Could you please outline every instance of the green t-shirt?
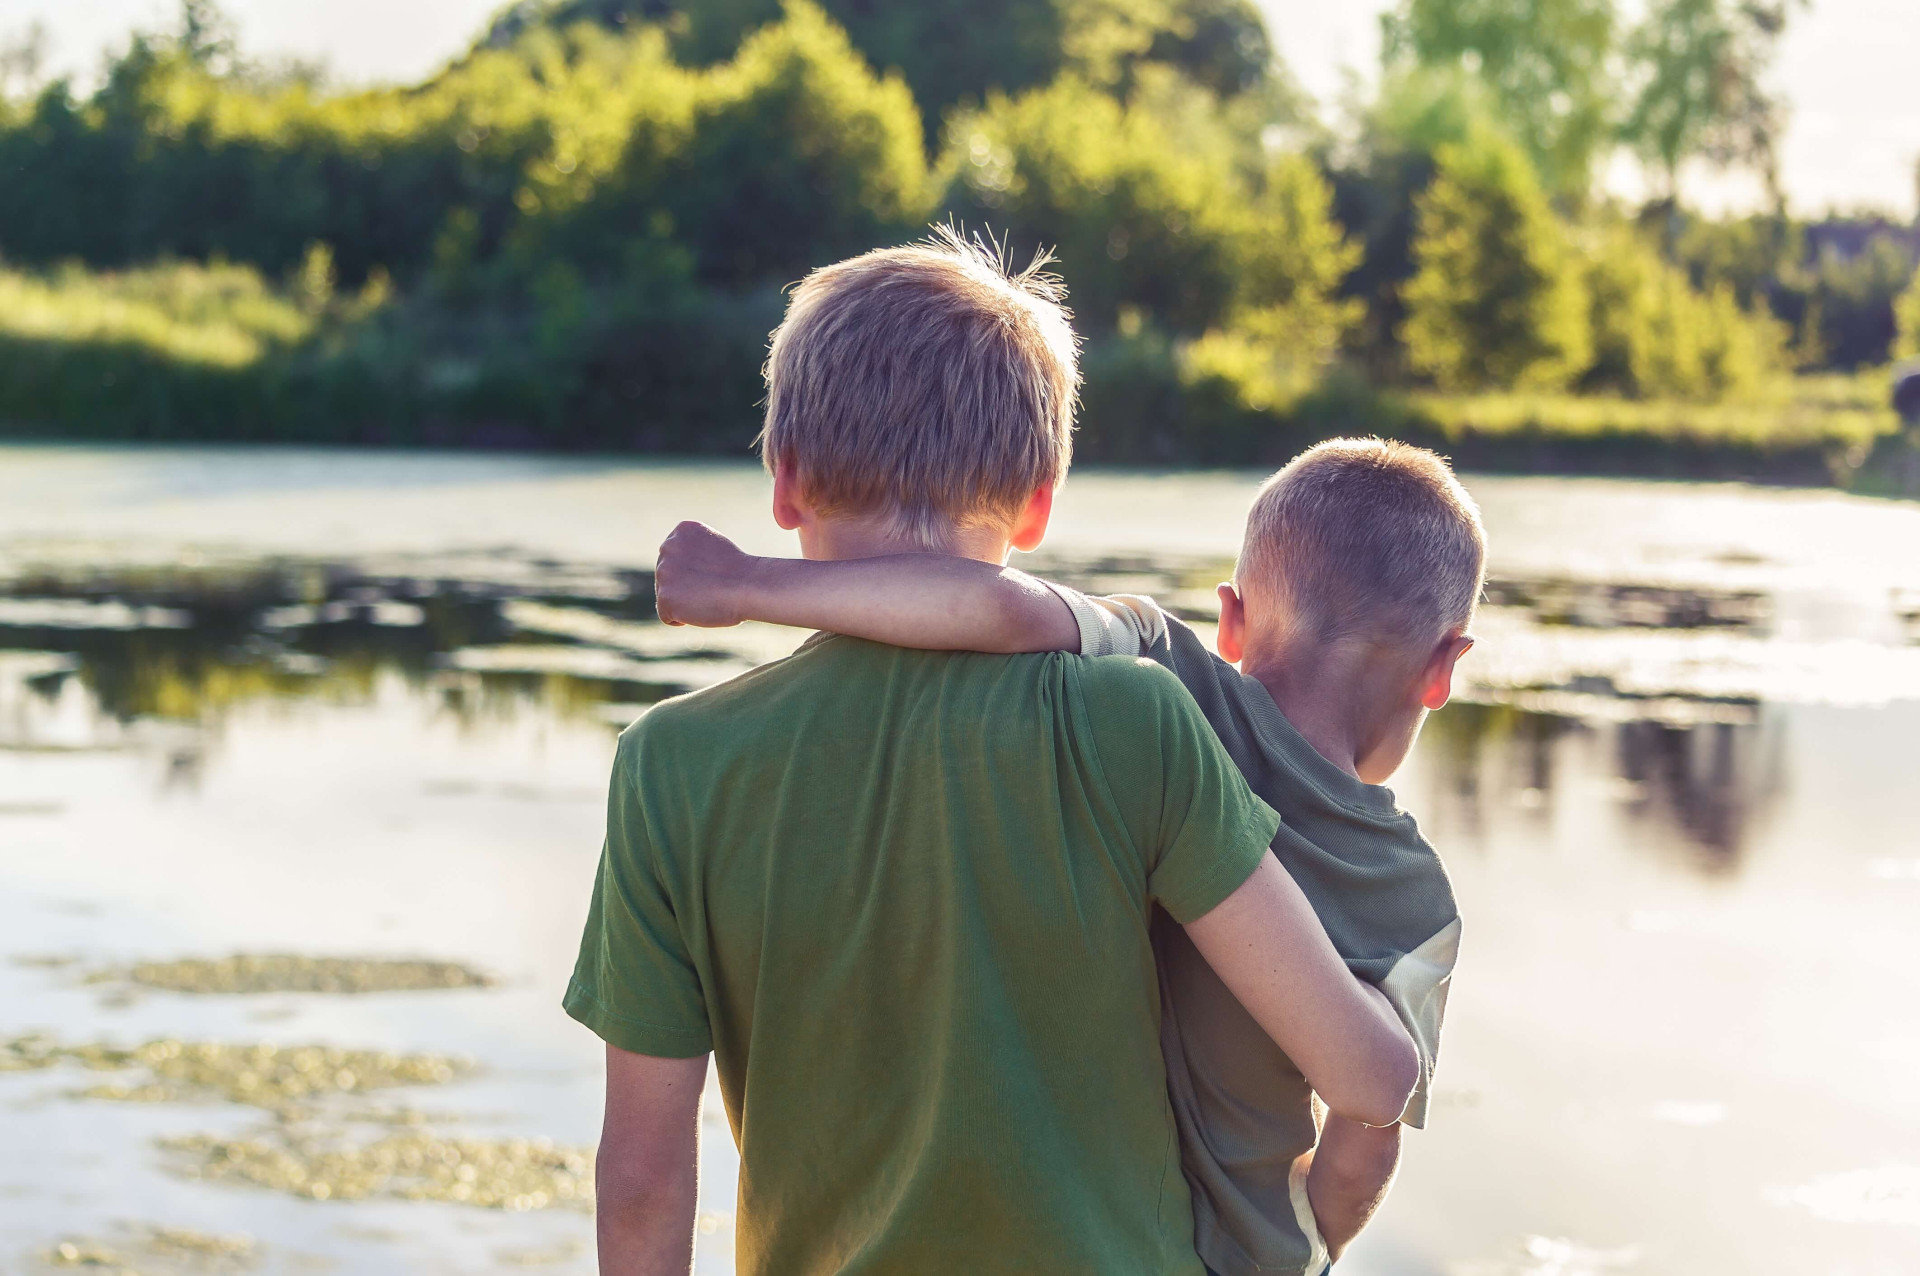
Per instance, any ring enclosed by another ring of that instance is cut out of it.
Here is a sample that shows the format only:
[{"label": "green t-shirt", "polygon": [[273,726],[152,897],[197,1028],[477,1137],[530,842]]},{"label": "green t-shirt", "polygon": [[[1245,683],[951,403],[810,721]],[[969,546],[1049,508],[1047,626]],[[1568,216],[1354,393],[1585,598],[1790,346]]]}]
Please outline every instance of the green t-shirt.
[{"label": "green t-shirt", "polygon": [[1201,1273],[1160,1046],[1160,993],[1149,926],[1155,902],[1182,922],[1203,915],[1242,884],[1265,853],[1279,817],[1252,795],[1189,696],[1170,673],[1146,661],[921,652],[817,636],[792,657],[656,708],[623,734],[610,787],[607,840],[566,1010],[618,1048],[663,1057],[715,1052],[722,1096],[742,1158],[735,1244],[741,1273]]}]

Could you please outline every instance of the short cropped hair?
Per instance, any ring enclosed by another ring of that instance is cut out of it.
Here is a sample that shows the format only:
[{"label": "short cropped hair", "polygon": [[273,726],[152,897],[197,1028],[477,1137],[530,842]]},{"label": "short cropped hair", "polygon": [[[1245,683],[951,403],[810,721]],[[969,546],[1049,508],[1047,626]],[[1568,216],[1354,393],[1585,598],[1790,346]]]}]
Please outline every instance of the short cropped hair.
[{"label": "short cropped hair", "polygon": [[926,242],[873,252],[814,271],[794,291],[785,319],[773,336],[766,372],[766,414],[759,445],[769,471],[781,460],[793,465],[805,496],[825,514],[887,514],[899,532],[936,549],[946,528],[1012,522],[1036,490],[1057,485],[1067,471],[1078,383],[1077,344],[1058,279],[1042,272],[1046,258],[1013,272],[992,247],[942,227]]},{"label": "short cropped hair", "polygon": [[1400,644],[1429,644],[1470,622],[1484,584],[1485,537],[1478,508],[1442,457],[1423,448],[1376,438],[1325,441],[1297,456],[1262,487],[1250,512],[1235,578],[1255,613],[1277,607],[1292,625],[1304,626],[1310,636],[1328,642],[1354,637]]}]

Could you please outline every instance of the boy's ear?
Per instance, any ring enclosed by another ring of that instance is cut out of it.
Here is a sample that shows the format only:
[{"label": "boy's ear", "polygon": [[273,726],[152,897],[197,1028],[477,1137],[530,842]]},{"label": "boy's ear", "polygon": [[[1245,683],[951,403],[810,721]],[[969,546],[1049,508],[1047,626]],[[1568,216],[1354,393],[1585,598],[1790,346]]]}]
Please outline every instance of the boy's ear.
[{"label": "boy's ear", "polygon": [[1449,701],[1454,670],[1459,660],[1474,645],[1475,639],[1462,633],[1456,632],[1449,634],[1436,646],[1421,676],[1421,703],[1427,710],[1439,710]]},{"label": "boy's ear", "polygon": [[1049,526],[1054,500],[1054,488],[1049,484],[1035,490],[1016,520],[1009,537],[1009,543],[1017,550],[1028,553],[1038,547],[1044,539]]},{"label": "boy's ear", "polygon": [[1243,659],[1245,650],[1246,622],[1245,604],[1232,583],[1221,583],[1216,590],[1221,606],[1217,642],[1217,647],[1221,657],[1231,663],[1237,663]]},{"label": "boy's ear", "polygon": [[798,530],[806,520],[807,507],[795,467],[790,459],[780,458],[775,460],[772,511],[777,525],[784,530],[791,531]]}]

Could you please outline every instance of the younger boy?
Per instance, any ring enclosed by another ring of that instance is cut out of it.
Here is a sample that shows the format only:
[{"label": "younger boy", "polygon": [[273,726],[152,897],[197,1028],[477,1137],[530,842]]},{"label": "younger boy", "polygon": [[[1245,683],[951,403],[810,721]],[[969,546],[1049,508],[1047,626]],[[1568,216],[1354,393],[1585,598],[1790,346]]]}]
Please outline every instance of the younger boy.
[{"label": "younger boy", "polygon": [[[1441,458],[1423,449],[1372,439],[1330,441],[1303,453],[1262,487],[1251,512],[1233,584],[1220,585],[1219,657],[1188,627],[1143,597],[1092,598],[994,565],[924,554],[825,563],[751,558],[699,525],[683,525],[662,549],[657,585],[663,620],[715,626],[756,618],[922,648],[1008,652],[1054,650],[1150,657],[1171,669],[1194,697],[1254,791],[1283,815],[1272,849],[1305,893],[1350,970],[1385,991],[1421,1052],[1421,1080],[1399,1123],[1422,1126],[1460,924],[1443,865],[1382,782],[1405,760],[1427,711],[1444,705],[1482,585],[1484,538],[1477,509]],[[1380,1129],[1317,1113],[1302,1073],[1244,1011],[1177,926],[1158,916],[1154,933],[1163,993],[1162,1040],[1201,1256],[1219,1276],[1272,1272],[1321,1273],[1373,1215],[1398,1163],[1398,1125]]]}]

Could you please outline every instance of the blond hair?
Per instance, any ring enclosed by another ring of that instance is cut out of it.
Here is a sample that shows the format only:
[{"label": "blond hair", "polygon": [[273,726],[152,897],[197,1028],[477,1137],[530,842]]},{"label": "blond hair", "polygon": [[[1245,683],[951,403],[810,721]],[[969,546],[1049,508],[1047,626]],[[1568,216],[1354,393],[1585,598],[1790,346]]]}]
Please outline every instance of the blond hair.
[{"label": "blond hair", "polygon": [[1326,441],[1300,454],[1262,486],[1250,513],[1235,578],[1251,612],[1274,614],[1322,642],[1356,637],[1402,644],[1429,644],[1469,623],[1483,586],[1485,539],[1478,508],[1440,455],[1412,445],[1369,438]]},{"label": "blond hair", "polygon": [[770,348],[765,426],[758,442],[769,470],[782,461],[792,465],[808,500],[827,514],[885,514],[899,532],[936,549],[948,528],[1013,522],[1035,491],[1058,484],[1069,465],[1074,404],[1078,385],[1077,346],[1058,280],[1043,273],[1044,257],[1015,273],[991,247],[943,227],[925,242],[873,252],[814,271],[798,286]]}]

